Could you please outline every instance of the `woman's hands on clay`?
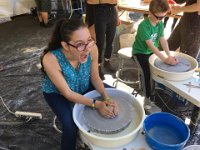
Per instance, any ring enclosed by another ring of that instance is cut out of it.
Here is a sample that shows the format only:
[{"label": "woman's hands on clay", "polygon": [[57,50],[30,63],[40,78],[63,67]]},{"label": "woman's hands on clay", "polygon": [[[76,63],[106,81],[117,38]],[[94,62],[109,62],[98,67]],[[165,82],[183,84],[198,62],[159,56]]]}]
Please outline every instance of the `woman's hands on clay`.
[{"label": "woman's hands on clay", "polygon": [[107,101],[98,101],[99,103],[97,107],[98,110],[100,114],[106,118],[113,118],[117,116],[118,114],[118,106],[116,102],[117,101],[111,100]]}]

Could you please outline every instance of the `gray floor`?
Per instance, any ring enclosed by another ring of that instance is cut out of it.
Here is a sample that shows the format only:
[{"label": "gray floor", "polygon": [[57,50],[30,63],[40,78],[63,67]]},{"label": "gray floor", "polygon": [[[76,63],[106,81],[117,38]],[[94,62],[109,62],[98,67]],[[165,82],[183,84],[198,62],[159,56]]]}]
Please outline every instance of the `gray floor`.
[{"label": "gray floor", "polygon": [[[43,120],[36,120],[25,123],[24,119],[17,118],[6,110],[6,109],[0,101],[0,148],[5,150],[9,149],[26,150],[55,150],[59,149],[61,135],[53,129],[52,124],[54,114],[52,112],[46,103],[40,89],[40,84],[42,79],[42,75],[38,67],[40,61],[39,59],[43,48],[46,46],[53,28],[41,28],[36,20],[31,16],[27,15],[16,18],[9,22],[0,25],[0,95],[11,111],[21,111],[40,112],[43,116]],[[198,127],[194,135],[192,135],[187,145],[196,144],[200,144],[200,127]],[[118,48],[115,48],[112,59],[112,62],[117,68],[118,64],[118,58],[116,54]],[[80,146],[76,149],[87,149],[83,146]],[[116,78],[113,73],[113,78]]]}]

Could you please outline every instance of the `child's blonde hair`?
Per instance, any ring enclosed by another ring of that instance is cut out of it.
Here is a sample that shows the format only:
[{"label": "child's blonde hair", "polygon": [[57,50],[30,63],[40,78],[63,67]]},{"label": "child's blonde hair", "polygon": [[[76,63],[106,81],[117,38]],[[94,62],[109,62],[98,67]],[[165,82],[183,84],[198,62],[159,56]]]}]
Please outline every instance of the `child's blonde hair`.
[{"label": "child's blonde hair", "polygon": [[149,11],[152,13],[156,13],[169,11],[170,8],[167,0],[151,0],[149,7]]}]

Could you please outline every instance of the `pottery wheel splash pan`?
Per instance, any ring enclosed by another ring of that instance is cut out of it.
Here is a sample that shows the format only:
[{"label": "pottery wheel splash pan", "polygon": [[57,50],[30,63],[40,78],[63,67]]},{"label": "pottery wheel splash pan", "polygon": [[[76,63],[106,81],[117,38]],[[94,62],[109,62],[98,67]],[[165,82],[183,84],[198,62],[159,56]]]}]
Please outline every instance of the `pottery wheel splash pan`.
[{"label": "pottery wheel splash pan", "polygon": [[[132,115],[133,119],[127,127],[123,130],[117,133],[113,134],[103,134],[95,132],[90,131],[89,133],[90,129],[84,120],[83,113],[85,106],[86,105],[80,104],[75,104],[73,111],[73,119],[76,125],[78,126],[80,134],[82,140],[94,145],[101,147],[105,147],[107,149],[114,149],[121,146],[125,145],[132,141],[137,135],[143,124],[143,121],[145,117],[145,113],[143,108],[141,104],[139,102],[132,94],[118,89],[112,88],[106,88],[106,93],[107,91],[108,95],[114,99],[121,100],[124,104],[126,100],[127,101],[133,109],[133,113],[130,115],[128,114],[124,116],[125,118]],[[100,97],[100,95],[96,90],[87,93],[83,96],[90,98]],[[127,110],[131,111],[131,110],[128,105]],[[111,123],[113,127],[117,124]],[[109,125],[111,124],[107,124],[107,126]],[[120,109],[119,112],[121,112]]]},{"label": "pottery wheel splash pan", "polygon": [[191,68],[191,63],[185,58],[178,56],[176,56],[177,61],[178,59],[178,64],[174,65],[169,65],[164,63],[160,58],[156,58],[155,62],[154,63],[155,66],[163,70],[170,72],[185,72],[190,70]]},{"label": "pottery wheel splash pan", "polygon": [[[165,71],[167,70],[162,68],[162,70],[158,65],[157,67],[158,59],[157,61],[158,56],[154,54],[152,54],[149,58],[150,69],[152,78],[156,80],[156,77],[158,77],[162,79],[173,81],[179,81],[186,80],[192,76],[193,76],[194,73],[196,68],[198,67],[198,63],[196,59],[186,54],[179,52],[170,51],[171,56],[175,56],[178,60],[179,58],[179,64],[177,64],[177,66],[167,66],[167,68],[169,67],[172,69]],[[160,52],[165,56],[166,56],[166,53],[163,51]],[[184,63],[185,67],[183,69],[183,65]],[[179,65],[180,65],[182,66],[179,67]],[[178,68],[173,68],[176,67]],[[187,61],[189,62],[186,62]]]},{"label": "pottery wheel splash pan", "polygon": [[[92,132],[94,132],[106,134],[111,134],[119,132],[126,128],[130,123],[133,119],[133,108],[130,102],[129,101],[121,100],[120,100],[115,97],[116,98],[111,98],[116,101],[118,105],[119,112],[118,116],[117,116],[113,118],[106,118],[101,115],[100,114],[97,109],[94,109],[90,107],[86,106],[85,105],[83,112],[83,119],[85,122],[85,123]],[[101,99],[98,97],[94,99]]]}]

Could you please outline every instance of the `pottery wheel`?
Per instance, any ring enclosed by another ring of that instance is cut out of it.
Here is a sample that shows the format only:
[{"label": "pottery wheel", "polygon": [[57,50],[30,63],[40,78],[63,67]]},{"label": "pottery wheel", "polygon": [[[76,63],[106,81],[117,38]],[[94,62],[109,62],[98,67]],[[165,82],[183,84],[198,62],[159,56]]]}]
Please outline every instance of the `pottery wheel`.
[{"label": "pottery wheel", "polygon": [[[133,119],[133,105],[129,101],[122,99],[118,100],[117,98],[112,98],[117,102],[119,109],[119,115],[113,118],[106,118],[100,115],[97,109],[94,109],[90,107],[86,106],[84,107],[83,112],[83,119],[85,123],[91,131],[106,134],[111,134],[119,132],[126,128],[130,123]],[[98,99],[97,97],[96,99]]]},{"label": "pottery wheel", "polygon": [[156,58],[154,64],[157,68],[170,72],[185,72],[190,70],[191,68],[191,63],[186,59],[182,57],[178,56],[176,56],[176,59],[178,59],[178,64],[173,66],[174,65],[169,65],[164,63],[161,59],[160,61],[160,58]]}]

